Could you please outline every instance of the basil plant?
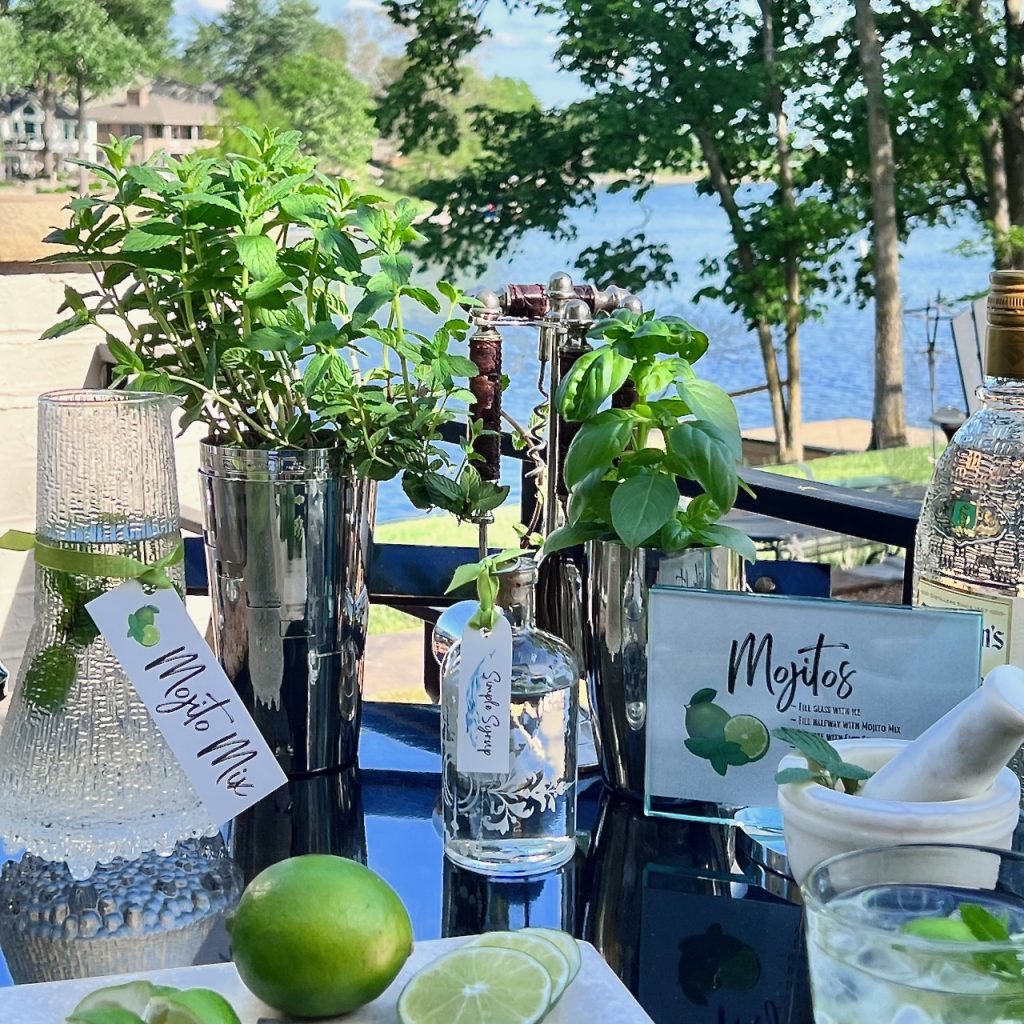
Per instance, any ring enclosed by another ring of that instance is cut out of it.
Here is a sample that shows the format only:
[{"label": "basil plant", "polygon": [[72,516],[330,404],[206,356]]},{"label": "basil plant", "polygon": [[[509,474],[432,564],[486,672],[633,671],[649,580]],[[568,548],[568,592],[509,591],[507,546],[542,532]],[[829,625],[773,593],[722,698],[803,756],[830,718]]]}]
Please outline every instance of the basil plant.
[{"label": "basil plant", "polygon": [[[102,328],[116,363],[114,379],[125,388],[174,394],[183,402],[182,428],[202,421],[215,444],[253,448],[338,448],[350,470],[365,478],[385,481],[401,474],[406,492],[418,507],[440,506],[463,518],[498,506],[508,490],[481,479],[468,444],[457,468],[438,444],[442,424],[458,416],[473,399],[466,382],[479,371],[460,347],[471,329],[461,310],[475,302],[444,281],[433,291],[413,284],[410,246],[424,238],[414,226],[424,207],[408,198],[393,203],[357,191],[351,182],[317,172],[314,161],[299,153],[300,133],[242,129],[251,154],[218,156],[206,152],[132,165],[131,137],[101,146],[107,164],[86,164],[102,184],[99,193],[71,200],[69,223],[46,238],[64,249],[43,262],[87,264],[95,283],[89,291],[66,288],[61,320],[43,334],[50,339],[90,326]],[[403,318],[412,303],[436,320],[428,334],[408,329]]]},{"label": "basil plant", "polygon": [[[594,346],[580,357],[562,379],[554,399],[563,419],[581,424],[567,451],[564,476],[569,489],[568,524],[549,535],[543,549],[548,553],[592,539],[616,540],[630,548],[659,548],[669,552],[691,547],[725,545],[752,561],[755,556],[754,544],[743,532],[718,522],[734,505],[740,485],[741,440],[737,412],[729,395],[717,385],[699,378],[692,367],[708,349],[708,337],[681,318],[621,310],[596,322],[588,333]],[[636,398],[628,408],[605,408],[606,403],[631,381]],[[678,478],[696,481],[704,492],[681,507]]]}]

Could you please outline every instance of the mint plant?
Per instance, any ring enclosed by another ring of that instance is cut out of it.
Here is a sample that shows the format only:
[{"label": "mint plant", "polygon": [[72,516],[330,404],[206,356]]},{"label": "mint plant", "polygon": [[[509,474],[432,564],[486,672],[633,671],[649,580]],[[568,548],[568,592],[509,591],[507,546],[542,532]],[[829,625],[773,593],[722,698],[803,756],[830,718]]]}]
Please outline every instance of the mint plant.
[{"label": "mint plant", "polygon": [[815,782],[833,789],[842,788],[847,794],[857,794],[861,783],[872,777],[873,772],[845,761],[836,749],[820,735],[804,730],[786,727],[773,730],[772,736],[793,747],[807,759],[807,768],[792,767],[779,771],[774,778],[778,785],[805,782]]},{"label": "mint plant", "polygon": [[[752,541],[742,532],[717,522],[734,505],[738,491],[741,445],[738,417],[732,399],[719,386],[698,377],[692,367],[708,349],[708,336],[678,317],[618,310],[610,317],[598,320],[587,334],[596,345],[580,357],[561,381],[555,396],[556,407],[565,420],[582,424],[568,448],[564,475],[570,491],[567,525],[546,538],[545,554],[592,539],[618,540],[629,548],[652,547],[671,552],[691,547],[725,545],[752,561],[756,555]],[[679,477],[698,482],[703,492],[680,509]],[[631,383],[636,398],[628,408],[603,408],[614,394]]]},{"label": "mint plant", "polygon": [[[438,443],[440,427],[473,399],[465,384],[478,370],[460,348],[470,328],[461,310],[475,301],[443,281],[434,292],[414,284],[409,246],[423,240],[415,225],[423,207],[407,198],[390,205],[379,196],[359,194],[348,180],[319,174],[313,161],[299,154],[300,133],[243,130],[254,155],[217,157],[204,153],[135,165],[128,161],[134,139],[115,140],[101,147],[108,165],[87,165],[103,183],[103,192],[71,200],[69,223],[46,239],[65,248],[43,262],[88,264],[96,287],[83,293],[67,287],[61,312],[68,315],[45,332],[44,338],[60,337],[90,325],[102,328],[116,362],[115,379],[127,388],[176,394],[183,403],[182,427],[203,421],[213,442],[243,447],[280,448],[336,447],[349,468],[366,479],[388,480],[402,473],[407,493],[419,507],[440,506],[464,518],[500,504],[507,491],[462,468],[453,479],[450,459]],[[407,302],[422,306],[437,322],[430,335],[408,330],[403,317]]]}]

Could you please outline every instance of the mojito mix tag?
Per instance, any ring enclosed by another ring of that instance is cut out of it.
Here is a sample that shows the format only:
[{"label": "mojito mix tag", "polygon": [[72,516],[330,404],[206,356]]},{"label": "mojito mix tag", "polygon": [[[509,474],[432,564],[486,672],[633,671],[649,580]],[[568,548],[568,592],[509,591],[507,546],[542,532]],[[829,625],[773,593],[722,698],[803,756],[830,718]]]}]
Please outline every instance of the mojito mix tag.
[{"label": "mojito mix tag", "polygon": [[88,610],[213,819],[219,825],[230,820],[285,783],[287,778],[213,653],[187,614],[184,602],[173,588],[161,588],[148,593],[139,582],[129,580],[87,604]]}]

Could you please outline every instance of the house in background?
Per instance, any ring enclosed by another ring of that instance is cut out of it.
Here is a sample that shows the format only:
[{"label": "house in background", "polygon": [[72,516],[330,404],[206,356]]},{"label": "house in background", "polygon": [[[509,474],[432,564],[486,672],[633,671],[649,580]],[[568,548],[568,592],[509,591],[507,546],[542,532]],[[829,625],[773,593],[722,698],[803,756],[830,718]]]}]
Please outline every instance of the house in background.
[{"label": "house in background", "polygon": [[[42,157],[45,130],[42,100],[36,94],[29,92],[0,97],[0,179],[17,177],[34,178],[42,173]],[[58,173],[70,169],[66,161],[79,155],[77,111],[58,101],[50,143]],[[96,160],[96,141],[95,124],[90,121],[87,125],[87,141],[86,160]]]},{"label": "house in background", "polygon": [[160,151],[175,156],[183,155],[209,144],[217,117],[216,107],[201,91],[170,82],[142,81],[117,96],[91,102],[87,108],[88,115],[96,124],[97,142],[107,142],[111,137],[140,136],[133,152],[134,160],[143,161]]}]

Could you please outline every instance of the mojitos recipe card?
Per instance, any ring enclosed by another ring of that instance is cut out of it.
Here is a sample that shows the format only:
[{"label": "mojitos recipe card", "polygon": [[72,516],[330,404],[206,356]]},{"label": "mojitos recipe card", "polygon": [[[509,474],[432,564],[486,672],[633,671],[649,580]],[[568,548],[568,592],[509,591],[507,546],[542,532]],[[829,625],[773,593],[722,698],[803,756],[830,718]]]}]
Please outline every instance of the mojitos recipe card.
[{"label": "mojitos recipe card", "polygon": [[852,602],[654,587],[649,602],[646,730],[646,793],[648,808],[656,812],[658,799],[706,801],[732,807],[776,804],[774,776],[780,759],[792,749],[770,734],[783,725],[809,730],[831,739],[861,737],[913,739],[978,687],[982,621],[978,613],[864,604]]}]

